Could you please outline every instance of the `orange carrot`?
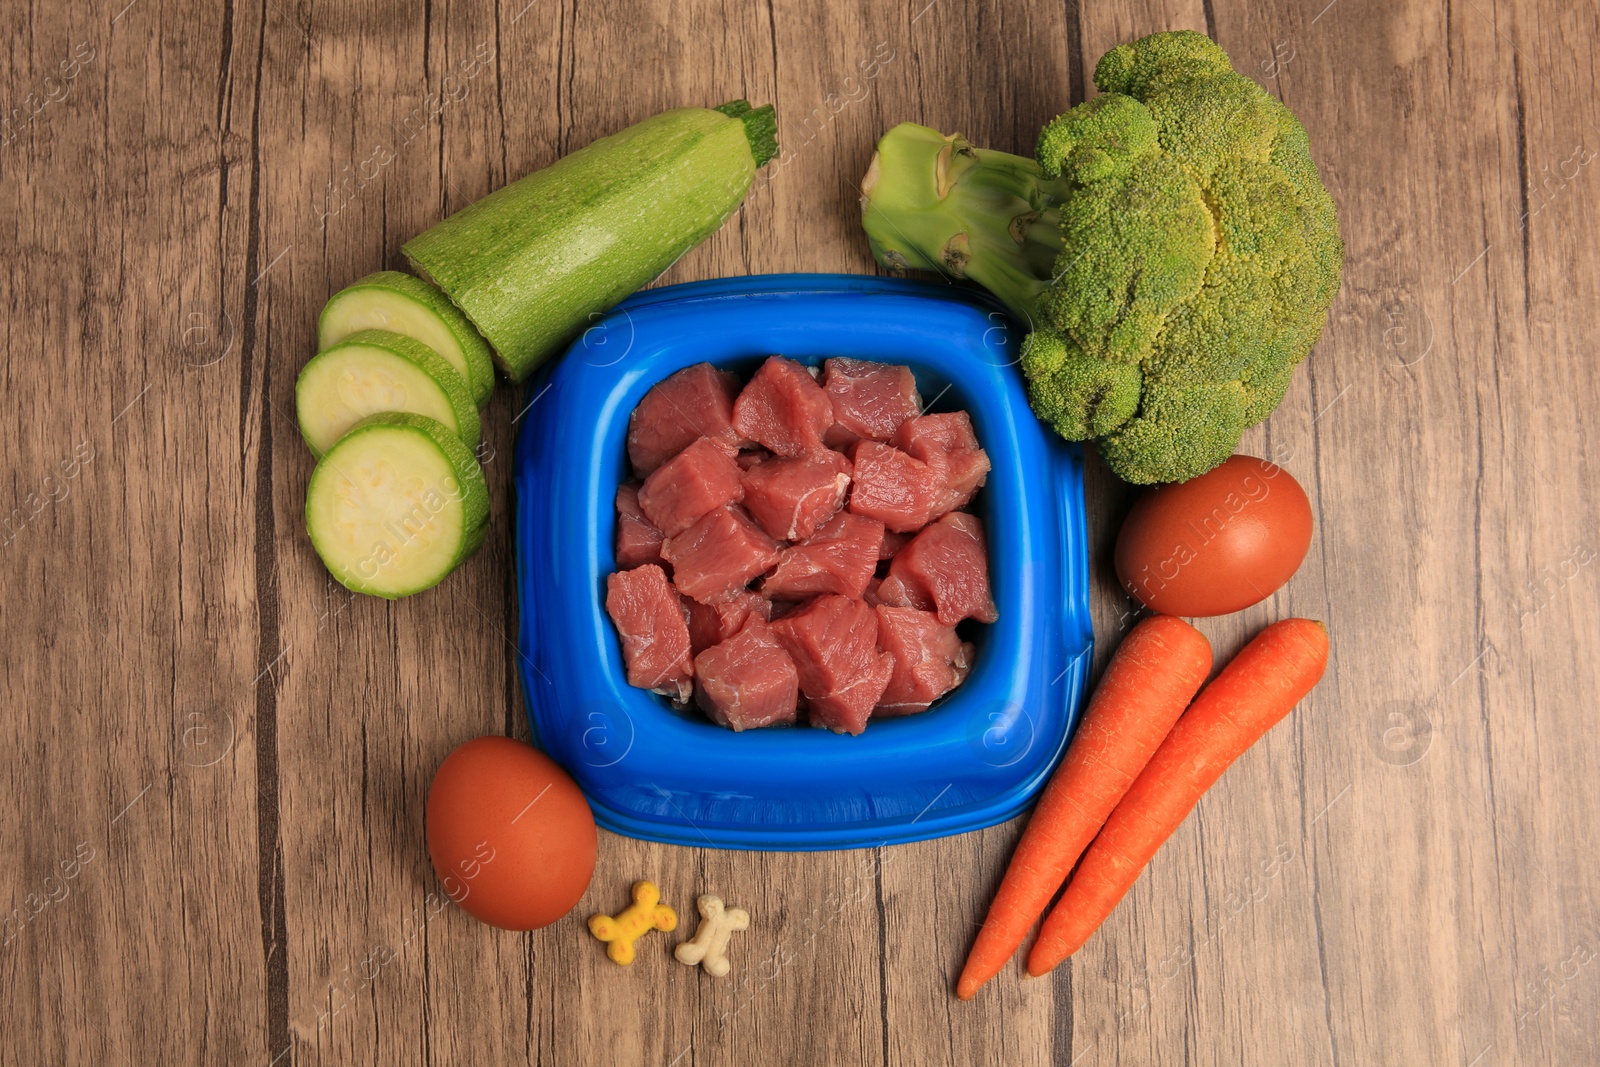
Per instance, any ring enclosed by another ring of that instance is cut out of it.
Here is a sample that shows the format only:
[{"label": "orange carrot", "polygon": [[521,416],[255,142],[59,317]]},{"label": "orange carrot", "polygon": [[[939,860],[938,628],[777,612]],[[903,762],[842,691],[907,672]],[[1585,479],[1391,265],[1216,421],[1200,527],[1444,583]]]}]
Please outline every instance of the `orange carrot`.
[{"label": "orange carrot", "polygon": [[1045,922],[1027,962],[1030,975],[1043,975],[1079,948],[1106,919],[1157,851],[1229,765],[1294,707],[1316,684],[1326,668],[1329,645],[1327,631],[1319,621],[1291,619],[1271,624],[1253,639],[1195,699],[1110,815],[1062,897]]},{"label": "orange carrot", "polygon": [[1034,810],[957,983],[957,996],[967,1000],[1010,959],[1111,811],[1156,750],[1210,671],[1213,656],[1206,638],[1186,622],[1170,616],[1156,616],[1140,622],[1116,650],[1086,710],[1069,749]]}]

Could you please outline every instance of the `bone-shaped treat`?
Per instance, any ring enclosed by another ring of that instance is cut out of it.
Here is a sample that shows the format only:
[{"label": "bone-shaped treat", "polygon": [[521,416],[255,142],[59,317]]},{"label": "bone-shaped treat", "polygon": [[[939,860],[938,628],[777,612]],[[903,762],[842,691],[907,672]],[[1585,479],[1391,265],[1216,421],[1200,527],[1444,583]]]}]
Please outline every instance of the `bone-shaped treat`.
[{"label": "bone-shaped treat", "polygon": [[725,977],[731,968],[726,953],[731,933],[748,929],[750,919],[747,912],[740,908],[725,908],[722,900],[714,894],[703,894],[697,900],[697,907],[702,917],[696,933],[692,939],[677,946],[673,955],[681,962],[690,966],[700,964],[705,972],[714,977]]},{"label": "bone-shaped treat", "polygon": [[632,888],[633,903],[616,917],[600,914],[592,916],[588,922],[589,929],[596,938],[608,944],[607,955],[615,962],[622,965],[631,964],[635,957],[634,941],[653,928],[669,933],[677,927],[677,915],[671,907],[660,904],[660,892],[656,884],[647,880],[635,882]]}]

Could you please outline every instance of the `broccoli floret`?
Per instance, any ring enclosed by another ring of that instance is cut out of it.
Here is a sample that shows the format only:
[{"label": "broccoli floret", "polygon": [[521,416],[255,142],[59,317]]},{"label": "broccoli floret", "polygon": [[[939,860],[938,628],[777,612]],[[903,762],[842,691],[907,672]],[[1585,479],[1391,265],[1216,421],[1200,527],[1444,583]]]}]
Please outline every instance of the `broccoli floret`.
[{"label": "broccoli floret", "polygon": [[1317,341],[1340,283],[1343,255],[1335,208],[1317,173],[1304,129],[1287,108],[1233,68],[1223,50],[1201,33],[1157,33],[1109,51],[1096,67],[1095,84],[1103,93],[1050,122],[1039,135],[1034,160],[975,147],[961,137],[906,123],[883,135],[863,186],[864,225],[878,260],[889,267],[929,269],[972,280],[994,292],[1032,332],[1023,346],[1022,365],[1035,411],[1069,440],[1093,440],[1117,475],[1135,484],[1184,480],[1209,470],[1232,454],[1244,429],[1266,418],[1282,400],[1295,368]]}]

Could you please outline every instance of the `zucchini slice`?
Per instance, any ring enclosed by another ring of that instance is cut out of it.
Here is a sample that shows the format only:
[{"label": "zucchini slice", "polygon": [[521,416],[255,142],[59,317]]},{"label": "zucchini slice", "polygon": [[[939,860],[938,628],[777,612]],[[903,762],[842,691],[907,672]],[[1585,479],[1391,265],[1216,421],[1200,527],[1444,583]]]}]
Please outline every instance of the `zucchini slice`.
[{"label": "zucchini slice", "polygon": [[306,524],[313,546],[332,575],[350,590],[394,600],[434,586],[480,546],[487,528],[488,492],[480,465],[455,433],[439,421],[415,414],[387,412],[364,418],[325,453],[313,472],[307,489]]},{"label": "zucchini slice", "polygon": [[479,416],[465,380],[426,344],[409,337],[381,330],[368,330],[353,334],[316,355],[303,367],[296,385],[296,405],[301,432],[314,454],[320,457],[356,423],[369,415],[386,411],[411,412],[433,418],[455,432],[470,451],[478,447],[481,432]]},{"label": "zucchini slice", "polygon": [[318,328],[319,351],[355,333],[370,329],[381,329],[413,338],[433,349],[467,381],[476,405],[485,406],[494,389],[494,367],[489,347],[480,334],[443,292],[421,279],[396,271],[380,271],[358,280],[329,299],[320,316]]}]

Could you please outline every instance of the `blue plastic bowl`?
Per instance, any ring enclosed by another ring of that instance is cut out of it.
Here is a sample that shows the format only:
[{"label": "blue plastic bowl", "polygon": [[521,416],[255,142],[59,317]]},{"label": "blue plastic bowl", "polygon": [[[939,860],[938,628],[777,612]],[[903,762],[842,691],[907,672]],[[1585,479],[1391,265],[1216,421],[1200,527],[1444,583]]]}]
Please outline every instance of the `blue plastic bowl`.
[{"label": "blue plastic bowl", "polygon": [[[529,389],[516,453],[517,551],[522,675],[534,737],[584,788],[600,824],[620,834],[678,844],[765,850],[809,850],[900,843],[973,830],[1006,820],[1023,810],[1060,758],[1078,713],[1091,654],[1081,453],[1042,427],[1027,406],[1016,364],[1019,337],[999,306],[971,291],[862,276],[773,275],[693,283],[639,293],[593,326]],[[975,666],[966,683],[924,714],[876,722],[854,738],[806,727],[732,732],[625,683],[619,641],[603,606],[605,576],[614,570],[615,489],[628,475],[625,441],[629,415],[649,387],[681,368],[706,360],[746,376],[772,352],[813,365],[832,355],[910,365],[929,410],[967,409],[994,467],[972,507],[985,521],[998,622],[974,628]]]}]

